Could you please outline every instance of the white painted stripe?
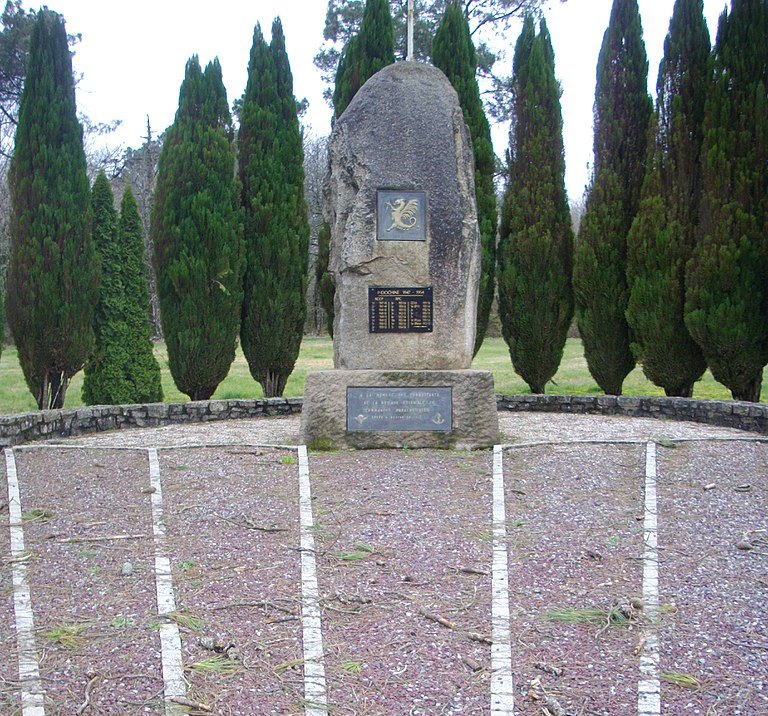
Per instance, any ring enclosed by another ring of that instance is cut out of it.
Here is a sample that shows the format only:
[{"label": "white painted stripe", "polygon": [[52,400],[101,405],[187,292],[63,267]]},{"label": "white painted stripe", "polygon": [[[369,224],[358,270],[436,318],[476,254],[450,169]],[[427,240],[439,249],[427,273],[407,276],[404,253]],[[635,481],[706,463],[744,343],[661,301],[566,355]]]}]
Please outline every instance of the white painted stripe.
[{"label": "white painted stripe", "polygon": [[300,504],[300,550],[301,560],[302,608],[305,710],[305,716],[326,716],[328,712],[321,625],[321,617],[316,565],[314,536],[312,530],[314,526],[312,509],[308,459],[306,446],[302,445],[298,448]]},{"label": "white painted stripe", "polygon": [[[152,488],[151,499],[155,556],[155,572],[158,614],[162,617],[174,612],[176,608],[173,590],[170,560],[165,551],[165,526],[163,516],[162,488],[157,450],[151,447],[148,451],[150,482]],[[175,622],[168,620],[161,624],[159,631],[161,644],[161,657],[163,673],[165,704],[165,712],[167,716],[188,713],[186,708],[172,702],[171,699],[186,696],[186,684],[184,679],[180,636],[178,626]]]},{"label": "white painted stripe", "polygon": [[648,442],[646,448],[644,535],[643,572],[643,595],[645,622],[643,634],[643,646],[640,656],[640,666],[641,678],[638,685],[638,716],[660,716],[661,712],[659,669],[659,650],[658,635],[656,630],[659,602],[658,514],[657,509],[657,476],[656,443]]},{"label": "white painted stripe", "polygon": [[[22,716],[44,716],[44,692],[39,672],[39,665],[34,635],[34,622],[30,591],[27,578],[27,564],[23,561],[13,561],[12,566],[12,576],[19,674],[21,689]],[[15,458],[12,449],[6,447],[5,452],[10,530],[10,545],[12,559],[21,560],[25,557],[25,550],[20,493]]]},{"label": "white painted stripe", "polygon": [[506,520],[502,446],[495,445],[493,455],[493,551],[492,574],[492,613],[491,682],[491,716],[511,716],[514,712],[514,689],[512,676],[509,599],[509,582]]}]

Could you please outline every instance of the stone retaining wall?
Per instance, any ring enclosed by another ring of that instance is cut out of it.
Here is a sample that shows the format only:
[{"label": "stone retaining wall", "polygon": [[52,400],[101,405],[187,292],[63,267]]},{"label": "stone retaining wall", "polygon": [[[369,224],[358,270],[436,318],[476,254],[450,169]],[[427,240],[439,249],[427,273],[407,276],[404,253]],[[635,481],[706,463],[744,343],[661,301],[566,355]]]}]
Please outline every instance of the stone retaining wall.
[{"label": "stone retaining wall", "polygon": [[160,403],[141,405],[95,406],[72,409],[51,410],[0,416],[0,446],[11,446],[39,439],[50,439],[124,428],[155,427],[176,423],[267,417],[301,413],[302,398],[270,398],[260,399],[193,401],[185,403]]},{"label": "stone retaining wall", "polygon": [[[162,426],[172,423],[199,422],[296,414],[301,412],[302,398],[272,398],[268,399],[198,401],[183,403],[163,403],[143,405],[101,406],[46,411],[0,416],[0,446],[12,446],[35,440],[60,438],[115,429]],[[645,417],[698,422],[768,434],[768,404],[725,401],[706,401],[691,399],[631,396],[549,395],[510,395],[497,397],[498,410],[614,415],[630,417]]]},{"label": "stone retaining wall", "polygon": [[659,397],[588,395],[512,395],[498,397],[497,404],[499,410],[611,415],[697,422],[760,433],[768,435],[768,404],[728,401],[718,401]]}]

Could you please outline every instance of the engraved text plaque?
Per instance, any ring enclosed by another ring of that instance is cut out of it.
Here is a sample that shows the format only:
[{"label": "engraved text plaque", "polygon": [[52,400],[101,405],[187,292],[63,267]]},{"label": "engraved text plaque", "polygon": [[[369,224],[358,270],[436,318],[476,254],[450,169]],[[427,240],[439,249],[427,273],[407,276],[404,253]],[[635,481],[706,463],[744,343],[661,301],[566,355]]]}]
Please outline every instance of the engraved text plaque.
[{"label": "engraved text plaque", "polygon": [[419,431],[450,432],[452,428],[452,387],[347,387],[347,431]]},{"label": "engraved text plaque", "polygon": [[369,333],[428,333],[433,331],[433,288],[429,287],[369,287]]}]

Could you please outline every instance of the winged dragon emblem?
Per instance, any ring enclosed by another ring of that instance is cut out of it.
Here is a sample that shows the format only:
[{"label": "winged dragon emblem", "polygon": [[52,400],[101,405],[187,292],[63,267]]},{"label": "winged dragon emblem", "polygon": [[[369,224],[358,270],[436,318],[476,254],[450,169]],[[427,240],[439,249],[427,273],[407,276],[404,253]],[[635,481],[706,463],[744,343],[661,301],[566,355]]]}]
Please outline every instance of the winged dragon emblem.
[{"label": "winged dragon emblem", "polygon": [[386,206],[391,210],[391,224],[387,230],[388,233],[394,230],[403,231],[407,231],[416,227],[418,220],[418,214],[419,208],[418,199],[411,199],[407,201],[404,198],[400,197],[391,202],[387,201]]}]

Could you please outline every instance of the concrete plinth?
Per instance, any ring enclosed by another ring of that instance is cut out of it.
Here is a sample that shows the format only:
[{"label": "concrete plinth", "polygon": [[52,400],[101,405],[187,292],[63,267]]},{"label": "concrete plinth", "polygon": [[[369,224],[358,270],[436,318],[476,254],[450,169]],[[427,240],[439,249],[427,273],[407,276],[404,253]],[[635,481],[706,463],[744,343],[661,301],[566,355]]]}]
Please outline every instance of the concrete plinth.
[{"label": "concrete plinth", "polygon": [[499,431],[493,379],[491,372],[474,370],[331,370],[308,374],[305,387],[301,429],[302,441],[309,446],[323,449],[348,448],[379,448],[420,447],[474,449],[490,447],[499,442]]}]

